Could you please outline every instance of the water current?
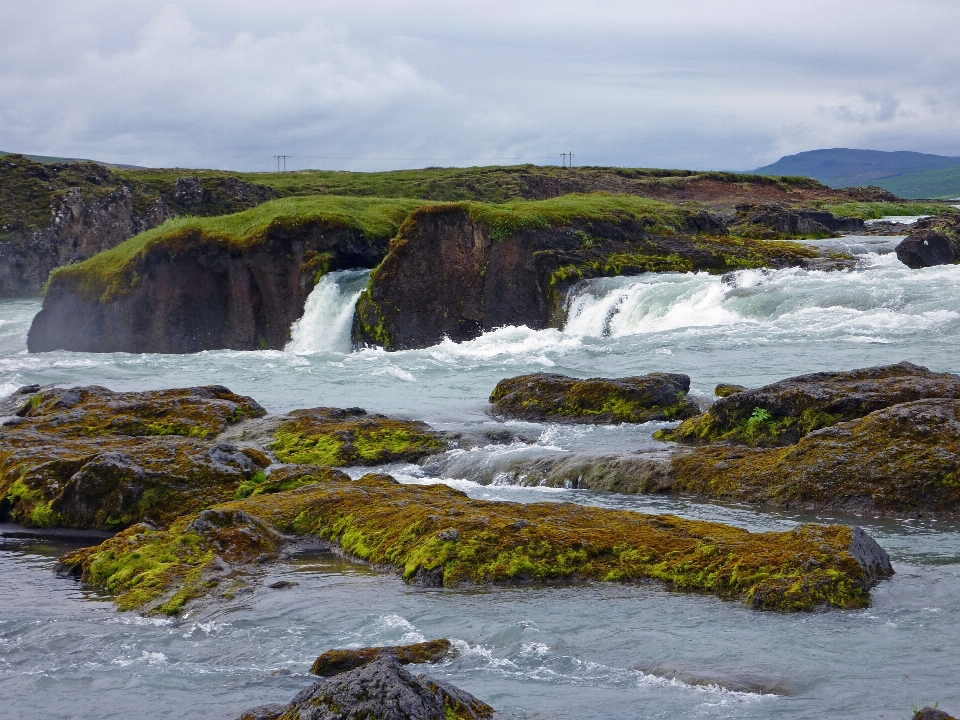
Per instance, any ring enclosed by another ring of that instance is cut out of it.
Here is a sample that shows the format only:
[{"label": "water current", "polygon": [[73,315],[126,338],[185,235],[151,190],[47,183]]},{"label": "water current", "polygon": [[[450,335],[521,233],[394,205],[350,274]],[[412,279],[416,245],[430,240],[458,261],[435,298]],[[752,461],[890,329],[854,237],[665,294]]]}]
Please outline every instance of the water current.
[{"label": "water current", "polygon": [[444,430],[507,429],[527,441],[453,452],[440,471],[407,464],[383,468],[405,483],[445,482],[482,498],[518,501],[563,501],[726,522],[752,529],[787,529],[801,521],[860,523],[889,551],[898,574],[873,590],[873,606],[863,611],[784,615],[759,612],[708,596],[674,593],[654,585],[430,590],[409,587],[396,577],[317,553],[271,569],[269,578],[300,583],[286,590],[261,588],[226,605],[196,610],[177,620],[148,619],[115,610],[108,599],[51,571],[59,553],[93,540],[25,537],[13,526],[0,526],[0,716],[24,718],[233,718],[250,705],[284,701],[313,680],[305,672],[316,655],[332,647],[389,644],[450,636],[462,653],[428,672],[474,693],[510,716],[556,718],[907,718],[912,705],[934,703],[960,712],[960,525],[945,522],[770,511],[683,498],[634,496],[512,485],[498,469],[511,456],[622,451],[655,447],[651,434],[658,426],[576,427],[493,421],[486,400],[498,379],[527,372],[548,371],[580,376],[617,376],[659,371],[685,372],[692,377],[692,394],[706,402],[719,381],[755,386],[795,374],[909,360],[939,371],[960,372],[960,265],[910,271],[889,252],[900,238],[850,237],[823,242],[859,257],[858,269],[843,272],[745,271],[730,275],[670,274],[590,281],[572,291],[564,330],[497,329],[467,343],[394,353],[373,349],[350,350],[352,307],[368,276],[362,271],[331,273],[315,289],[285,351],[200,353],[191,355],[26,353],[26,333],[39,300],[0,301],[0,396],[28,383],[100,384],[118,390],[218,383],[254,397],[273,412],[318,405],[351,406],[425,420]]}]

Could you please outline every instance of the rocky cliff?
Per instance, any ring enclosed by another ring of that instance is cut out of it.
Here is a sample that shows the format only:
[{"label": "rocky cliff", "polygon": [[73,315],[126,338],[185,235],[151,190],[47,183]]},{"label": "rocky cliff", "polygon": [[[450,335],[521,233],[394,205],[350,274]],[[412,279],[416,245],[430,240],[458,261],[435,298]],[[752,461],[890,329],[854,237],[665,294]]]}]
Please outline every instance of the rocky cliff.
[{"label": "rocky cliff", "polygon": [[[306,298],[323,272],[334,269],[375,266],[386,253],[388,241],[411,208],[401,203],[387,203],[394,215],[368,227],[342,203],[304,198],[276,201],[284,204],[212,221],[185,221],[144,234],[81,264],[60,269],[52,275],[41,312],[35,318],[28,336],[28,349],[33,353],[60,349],[91,352],[137,352],[186,353],[214,349],[281,349],[288,341],[291,324],[302,315]],[[313,201],[333,210],[310,214]],[[378,206],[378,200],[365,201],[365,208]]]},{"label": "rocky cliff", "polygon": [[0,158],[0,293],[0,297],[40,295],[51,271],[56,267],[81,261],[112,247],[141,232],[157,226],[174,215],[209,215],[236,211],[257,205],[277,195],[273,189],[229,177],[207,178],[181,177],[162,186],[131,179],[108,168],[91,162],[39,164],[17,155]]},{"label": "rocky cliff", "polygon": [[353,333],[355,342],[379,345],[394,350],[425,347],[449,338],[455,341],[469,340],[488,330],[507,325],[524,325],[536,329],[563,324],[567,289],[582,279],[665,271],[695,271],[724,272],[743,268],[799,266],[819,256],[816,250],[799,245],[730,235],[722,217],[640,198],[600,195],[568,196],[550,201],[497,206],[496,213],[469,203],[428,207],[415,212],[403,226],[383,263],[373,273],[368,287],[359,300]]}]

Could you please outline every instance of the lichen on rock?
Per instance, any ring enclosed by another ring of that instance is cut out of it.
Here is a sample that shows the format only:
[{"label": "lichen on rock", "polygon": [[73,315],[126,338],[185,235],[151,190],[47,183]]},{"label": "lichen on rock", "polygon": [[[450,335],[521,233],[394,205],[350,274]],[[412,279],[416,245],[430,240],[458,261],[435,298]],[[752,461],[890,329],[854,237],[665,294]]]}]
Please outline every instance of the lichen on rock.
[{"label": "lichen on rock", "polygon": [[655,420],[671,420],[691,417],[699,413],[698,407],[686,398],[690,385],[690,377],[680,374],[656,373],[635,377],[578,379],[556,374],[539,373],[500,380],[490,397],[495,413],[507,418],[539,422],[596,423],[637,423]]},{"label": "lichen on rock", "polygon": [[[387,475],[369,475],[352,482],[333,479],[289,491],[259,495],[221,505],[208,511],[232,517],[238,513],[286,537],[310,536],[326,541],[351,558],[396,570],[409,582],[433,585],[657,580],[680,590],[710,592],[724,598],[739,599],[756,608],[784,611],[808,610],[823,605],[848,608],[868,606],[870,585],[890,572],[888,567],[866,566],[850,552],[856,534],[849,526],[805,525],[788,532],[753,533],[723,524],[558,503],[523,504],[474,500],[444,485],[401,485]],[[216,557],[228,558],[235,578],[252,574],[265,550],[237,533],[210,538],[194,525],[195,515],[178,519],[168,531],[143,531],[133,528],[99,546],[64,556],[61,567],[116,595],[120,607],[165,612],[181,607],[169,598],[192,597],[210,587],[210,576],[216,577]],[[164,557],[170,565],[161,571],[150,568],[152,582],[145,586],[131,558]],[[222,544],[238,536],[236,548]],[[875,558],[886,558],[878,546]]]},{"label": "lichen on rock", "polygon": [[960,376],[949,373],[936,373],[907,361],[895,365],[879,366],[841,372],[821,372],[785,379],[760,388],[740,391],[717,400],[706,413],[689,419],[673,430],[658,431],[655,438],[693,444],[726,441],[758,446],[789,445],[815,430],[864,416],[869,413],[896,404],[927,398],[960,398]]}]

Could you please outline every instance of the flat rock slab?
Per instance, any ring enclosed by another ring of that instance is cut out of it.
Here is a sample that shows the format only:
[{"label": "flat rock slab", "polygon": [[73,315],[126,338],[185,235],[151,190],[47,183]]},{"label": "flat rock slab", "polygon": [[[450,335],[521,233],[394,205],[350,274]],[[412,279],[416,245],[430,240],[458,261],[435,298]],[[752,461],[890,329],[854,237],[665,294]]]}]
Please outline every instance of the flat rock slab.
[{"label": "flat rock slab", "polygon": [[506,418],[538,422],[609,424],[628,422],[637,423],[651,421],[689,418],[699,413],[697,406],[685,398],[690,386],[690,377],[682,374],[656,373],[636,377],[578,379],[556,374],[538,373],[505,379],[499,382],[490,397],[495,413]]},{"label": "flat rock slab", "polygon": [[[200,522],[200,516],[182,516],[167,531],[134,526],[96,547],[80,549],[61,558],[61,568],[115,594],[117,603],[125,609],[176,614],[189,599],[209,594],[228,573],[233,582],[258,572],[258,566],[283,550],[278,539],[265,530],[271,527],[289,542],[299,537],[320,538],[351,558],[399,572],[407,581],[424,585],[574,583],[588,581],[660,581],[678,589],[709,592],[723,598],[743,600],[754,608],[786,611],[807,610],[822,606],[863,607],[869,604],[869,587],[890,572],[886,554],[867,537],[846,526],[808,524],[787,532],[753,533],[724,524],[561,503],[513,503],[475,500],[445,485],[402,485],[388,475],[368,475],[355,481],[330,479],[293,490],[253,496],[207,510],[223,520]],[[161,558],[168,566],[140,569],[143,557]]]}]

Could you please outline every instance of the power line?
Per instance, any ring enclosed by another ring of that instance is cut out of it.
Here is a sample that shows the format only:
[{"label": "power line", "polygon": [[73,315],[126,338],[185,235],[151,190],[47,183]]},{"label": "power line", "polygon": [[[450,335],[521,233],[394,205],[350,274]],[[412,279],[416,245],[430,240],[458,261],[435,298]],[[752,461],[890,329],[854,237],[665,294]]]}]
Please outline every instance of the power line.
[{"label": "power line", "polygon": [[292,157],[288,155],[275,155],[274,158],[277,159],[277,171],[279,174],[280,170],[281,158],[283,162],[283,172],[286,172],[286,159]]}]

